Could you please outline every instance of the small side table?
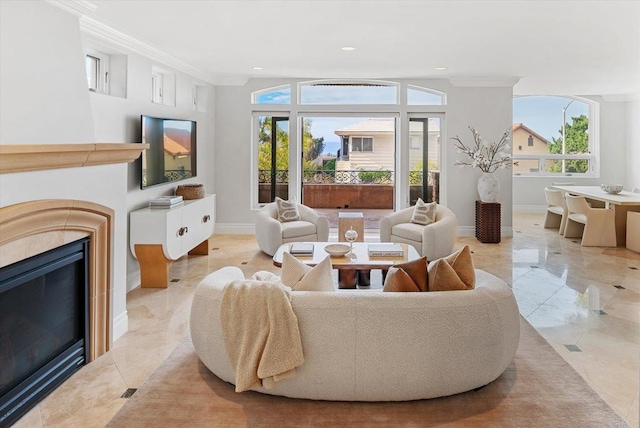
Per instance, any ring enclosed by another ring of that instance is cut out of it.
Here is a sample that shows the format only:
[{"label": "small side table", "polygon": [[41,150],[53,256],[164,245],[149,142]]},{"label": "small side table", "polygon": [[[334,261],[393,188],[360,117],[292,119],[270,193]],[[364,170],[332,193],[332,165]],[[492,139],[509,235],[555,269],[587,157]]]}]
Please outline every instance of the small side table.
[{"label": "small side table", "polygon": [[338,212],[338,240],[341,242],[346,242],[345,236],[345,232],[351,228],[358,233],[358,237],[356,242],[364,242],[364,216],[362,212]]},{"label": "small side table", "polygon": [[475,229],[476,238],[483,243],[499,243],[501,239],[501,207],[500,203],[494,202],[484,202],[476,200],[476,206]]}]

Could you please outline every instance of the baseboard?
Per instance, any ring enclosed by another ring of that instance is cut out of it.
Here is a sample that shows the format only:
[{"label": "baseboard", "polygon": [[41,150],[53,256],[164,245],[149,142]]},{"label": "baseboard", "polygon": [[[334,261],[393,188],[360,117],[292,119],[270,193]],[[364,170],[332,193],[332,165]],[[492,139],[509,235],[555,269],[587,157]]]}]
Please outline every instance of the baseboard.
[{"label": "baseboard", "polygon": [[475,227],[471,226],[458,226],[458,236],[463,237],[475,237]]},{"label": "baseboard", "polygon": [[112,339],[112,343],[114,342],[126,333],[128,329],[128,314],[126,310],[124,312],[117,316],[113,318]]},{"label": "baseboard", "polygon": [[126,288],[127,293],[140,286],[141,282],[140,273],[139,269],[137,272],[129,273],[127,276],[127,290]]},{"label": "baseboard", "polygon": [[544,213],[546,210],[546,205],[514,205],[512,209],[513,209],[513,213],[526,214],[533,214]]},{"label": "baseboard", "polygon": [[244,223],[216,223],[215,228],[215,233],[224,234],[255,234],[255,224],[251,223],[248,224]]},{"label": "baseboard", "polygon": [[[475,231],[475,227],[471,226],[458,226],[458,237],[476,237]],[[501,237],[508,238],[513,237],[513,227],[501,227]]]}]

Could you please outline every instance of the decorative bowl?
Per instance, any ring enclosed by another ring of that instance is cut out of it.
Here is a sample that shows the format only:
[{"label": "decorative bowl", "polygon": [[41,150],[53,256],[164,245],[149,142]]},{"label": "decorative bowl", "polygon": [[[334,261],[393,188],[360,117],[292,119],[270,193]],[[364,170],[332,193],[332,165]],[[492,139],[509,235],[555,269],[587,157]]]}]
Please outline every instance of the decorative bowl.
[{"label": "decorative bowl", "polygon": [[616,194],[620,193],[623,189],[623,185],[615,184],[616,185],[601,184],[601,189],[606,192],[612,194]]},{"label": "decorative bowl", "polygon": [[345,244],[330,244],[326,246],[325,245],[324,250],[332,257],[342,257],[346,255],[350,250],[350,246]]}]

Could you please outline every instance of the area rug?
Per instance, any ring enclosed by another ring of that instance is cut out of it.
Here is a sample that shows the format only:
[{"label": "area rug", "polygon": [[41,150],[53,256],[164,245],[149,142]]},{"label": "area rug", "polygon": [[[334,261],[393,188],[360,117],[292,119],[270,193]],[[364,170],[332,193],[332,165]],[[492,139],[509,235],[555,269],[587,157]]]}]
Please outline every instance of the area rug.
[{"label": "area rug", "polygon": [[110,422],[108,427],[174,427],[178,426],[201,427],[319,427],[324,426],[375,427],[526,427],[627,427],[626,423],[609,407],[563,359],[525,320],[521,318],[521,340],[515,359],[505,372],[494,382],[478,390],[443,398],[405,402],[383,402],[369,403],[302,400],[271,396],[253,392],[235,393],[233,386],[218,379],[199,361],[189,338],[185,338],[174,351],[129,400]]}]

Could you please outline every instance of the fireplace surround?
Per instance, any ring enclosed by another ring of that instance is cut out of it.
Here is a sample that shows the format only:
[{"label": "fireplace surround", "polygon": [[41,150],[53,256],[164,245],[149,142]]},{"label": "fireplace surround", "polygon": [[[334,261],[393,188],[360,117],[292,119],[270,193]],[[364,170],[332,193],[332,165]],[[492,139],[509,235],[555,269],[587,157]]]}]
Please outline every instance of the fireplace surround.
[{"label": "fireplace surround", "polygon": [[113,209],[91,202],[72,200],[38,200],[0,208],[0,268],[85,237],[89,237],[89,329],[88,362],[93,360],[108,351],[110,338],[111,251],[113,215]]}]

